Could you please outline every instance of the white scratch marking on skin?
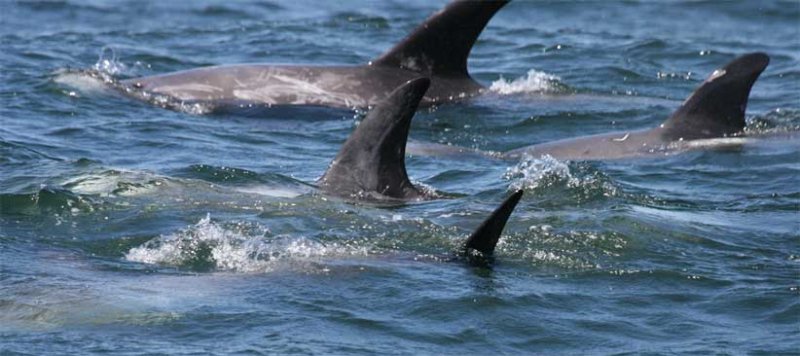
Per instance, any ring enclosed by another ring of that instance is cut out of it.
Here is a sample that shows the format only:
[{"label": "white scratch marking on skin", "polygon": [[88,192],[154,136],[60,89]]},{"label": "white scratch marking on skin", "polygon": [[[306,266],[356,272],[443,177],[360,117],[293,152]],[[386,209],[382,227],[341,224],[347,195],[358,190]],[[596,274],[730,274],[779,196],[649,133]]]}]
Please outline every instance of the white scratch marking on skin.
[{"label": "white scratch marking on skin", "polygon": [[717,69],[712,73],[706,81],[709,82],[710,82],[716,79],[725,75],[726,73],[727,72],[723,69]]},{"label": "white scratch marking on skin", "polygon": [[[717,69],[704,81],[707,83],[711,82],[725,75],[726,74],[726,70],[722,69]],[[692,99],[696,92],[693,92],[688,98],[683,101],[682,106],[689,102]]]},{"label": "white scratch marking on skin", "polygon": [[164,85],[152,88],[152,91],[160,93],[167,93],[181,100],[193,100],[198,98],[209,97],[215,93],[222,93],[224,89],[211,85],[195,83],[189,83],[191,84],[173,85]]},{"label": "white scratch marking on skin", "polygon": [[612,140],[618,142],[622,142],[628,139],[630,135],[630,133],[626,133],[622,138],[612,138]]},{"label": "white scratch marking on skin", "polygon": [[259,87],[254,86],[239,90],[233,90],[233,94],[237,99],[256,101],[271,104],[277,104],[285,101],[291,97],[291,103],[296,104],[325,103],[337,103],[344,102],[348,106],[352,103],[366,104],[353,95],[331,91],[327,89],[336,77],[326,78],[313,82],[295,77],[273,73],[271,76],[272,82],[264,86]]}]

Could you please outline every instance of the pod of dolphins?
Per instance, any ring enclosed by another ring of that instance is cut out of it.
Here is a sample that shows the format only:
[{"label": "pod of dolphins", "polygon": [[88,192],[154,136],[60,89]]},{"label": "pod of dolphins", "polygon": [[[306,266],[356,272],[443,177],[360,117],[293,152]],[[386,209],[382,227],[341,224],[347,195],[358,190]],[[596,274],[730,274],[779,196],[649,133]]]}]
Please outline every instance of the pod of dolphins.
[{"label": "pod of dolphins", "polygon": [[[215,66],[120,81],[118,89],[136,98],[157,95],[184,103],[207,103],[215,105],[317,105],[335,107],[362,107],[371,109],[345,142],[327,170],[317,182],[322,192],[349,200],[420,200],[433,198],[410,182],[405,165],[406,145],[412,118],[419,107],[462,101],[482,93],[485,89],[470,76],[467,70],[467,58],[475,41],[489,21],[508,1],[455,1],[429,18],[398,44],[374,60],[359,66],[302,66],[255,64]],[[719,138],[741,134],[745,126],[745,112],[751,87],[769,63],[769,57],[761,52],[741,56],[714,72],[658,127],[646,130],[595,135],[528,146],[502,153],[494,157],[514,159],[525,155],[538,156],[547,154],[559,159],[589,160],[634,157],[670,149],[679,150],[690,141]],[[459,254],[467,257],[474,254],[490,257],[509,217],[523,194],[521,190],[510,195],[468,238]]]}]

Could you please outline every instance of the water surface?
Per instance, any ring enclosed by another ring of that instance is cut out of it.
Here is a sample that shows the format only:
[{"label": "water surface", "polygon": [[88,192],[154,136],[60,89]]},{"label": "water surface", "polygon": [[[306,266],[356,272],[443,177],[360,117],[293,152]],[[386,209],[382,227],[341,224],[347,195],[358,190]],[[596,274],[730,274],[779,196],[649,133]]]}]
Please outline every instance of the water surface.
[{"label": "water surface", "polygon": [[[257,2],[189,2],[87,1],[3,2],[0,18],[0,98],[0,353],[36,354],[93,353],[389,354],[796,353],[800,348],[800,138],[800,4],[796,2],[514,2],[499,12],[481,36],[468,62],[474,77],[492,90],[469,104],[445,106],[417,113],[411,132],[412,140],[498,151],[569,137],[655,127],[710,73],[742,53],[766,51],[773,61],[753,88],[747,114],[748,132],[760,138],[744,144],[645,159],[602,162],[559,161],[543,156],[508,163],[479,157],[408,157],[410,177],[449,198],[387,207],[353,204],[318,194],[313,186],[363,113],[340,109],[304,108],[206,115],[165,110],[59,78],[65,71],[97,68],[122,79],[210,65],[256,62],[360,65],[379,55],[445,3],[439,1]],[[522,187],[528,191],[512,216],[491,270],[443,261],[511,190]]]}]

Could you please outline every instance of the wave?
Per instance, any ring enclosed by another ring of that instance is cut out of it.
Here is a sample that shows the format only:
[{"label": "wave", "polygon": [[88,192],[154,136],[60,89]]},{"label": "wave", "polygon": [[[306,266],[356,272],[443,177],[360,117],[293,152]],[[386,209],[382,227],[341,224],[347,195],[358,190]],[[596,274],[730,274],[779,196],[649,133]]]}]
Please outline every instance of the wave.
[{"label": "wave", "polygon": [[796,132],[800,131],[800,109],[790,108],[777,108],[763,114],[753,117],[749,120],[744,130],[745,134],[754,136],[778,133]]},{"label": "wave", "polygon": [[59,213],[64,212],[72,214],[77,214],[83,212],[93,212],[96,208],[96,203],[91,198],[77,194],[68,190],[48,187],[45,187],[34,193],[20,194],[0,194],[0,215],[41,215],[47,212],[52,212]]}]

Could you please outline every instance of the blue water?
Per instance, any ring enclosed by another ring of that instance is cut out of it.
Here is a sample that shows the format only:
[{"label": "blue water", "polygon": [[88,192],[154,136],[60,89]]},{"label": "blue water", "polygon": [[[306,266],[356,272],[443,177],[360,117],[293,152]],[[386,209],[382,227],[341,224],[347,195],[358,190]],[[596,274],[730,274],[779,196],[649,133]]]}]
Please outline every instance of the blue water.
[{"label": "blue water", "polygon": [[[797,354],[800,347],[800,4],[796,1],[704,2],[515,2],[500,11],[486,28],[470,56],[469,69],[491,92],[473,101],[418,112],[411,131],[412,140],[500,151],[562,138],[658,126],[709,73],[744,52],[766,51],[773,61],[754,86],[746,115],[754,140],[745,144],[644,159],[598,162],[565,162],[542,156],[509,163],[480,157],[408,157],[409,176],[448,198],[388,207],[352,204],[317,193],[313,186],[363,113],[339,109],[301,108],[209,115],[160,109],[62,76],[72,70],[99,69],[122,79],[210,65],[252,62],[361,65],[383,52],[445,3],[416,0],[397,2],[109,1],[0,2],[0,337],[0,354],[517,354],[677,354]],[[519,186],[527,192],[511,218],[491,269],[450,262],[445,258],[502,199]]]}]

